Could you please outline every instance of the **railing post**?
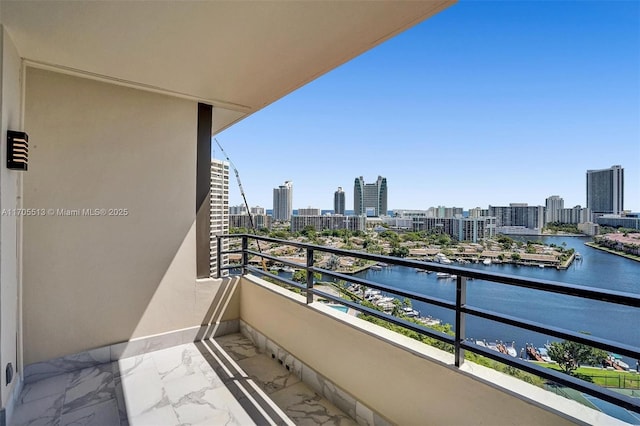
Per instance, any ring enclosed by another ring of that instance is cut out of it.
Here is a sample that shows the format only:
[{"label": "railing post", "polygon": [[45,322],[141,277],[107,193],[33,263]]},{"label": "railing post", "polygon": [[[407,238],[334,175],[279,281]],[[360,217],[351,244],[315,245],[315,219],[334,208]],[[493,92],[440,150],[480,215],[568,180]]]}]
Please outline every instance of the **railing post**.
[{"label": "railing post", "polygon": [[247,273],[248,259],[248,238],[246,235],[242,237],[242,275],[246,275]]},{"label": "railing post", "polygon": [[455,324],[455,366],[460,367],[464,361],[464,350],[461,346],[465,339],[465,315],[462,311],[462,309],[466,304],[466,277],[458,275],[456,281],[456,301]]},{"label": "railing post", "polygon": [[222,237],[218,235],[219,236],[216,236],[217,241],[216,250],[216,262],[217,268],[216,274],[217,272],[217,278],[221,278],[221,274],[222,252]]},{"label": "railing post", "polygon": [[306,272],[306,303],[309,304],[313,302],[313,292],[312,294],[314,277],[313,276],[312,268],[314,264],[314,250],[310,248],[307,248],[306,253],[306,258],[307,262],[306,263],[307,268]]}]

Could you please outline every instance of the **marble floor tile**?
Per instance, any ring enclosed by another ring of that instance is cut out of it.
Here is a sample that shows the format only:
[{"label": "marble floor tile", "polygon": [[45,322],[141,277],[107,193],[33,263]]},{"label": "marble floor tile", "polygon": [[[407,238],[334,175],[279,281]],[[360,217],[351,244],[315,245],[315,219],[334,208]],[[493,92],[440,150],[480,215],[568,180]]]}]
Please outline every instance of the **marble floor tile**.
[{"label": "marble floor tile", "polygon": [[18,401],[22,403],[25,403],[40,399],[48,396],[64,394],[66,388],[71,376],[68,373],[55,376],[35,382],[25,384]]},{"label": "marble floor tile", "polygon": [[73,372],[67,387],[63,409],[63,414],[71,412],[79,409],[111,400],[115,400],[115,383],[111,363],[107,363]]},{"label": "marble floor tile", "polygon": [[238,361],[242,359],[253,357],[258,355],[258,351],[251,341],[239,333],[223,336],[214,339],[229,355],[233,360]]},{"label": "marble floor tile", "polygon": [[317,394],[302,382],[300,382],[274,393],[270,394],[271,399],[294,421],[296,425],[307,426],[311,426],[324,425],[322,426],[337,425],[343,426],[350,425],[356,425],[357,423],[328,401]]},{"label": "marble floor tile", "polygon": [[158,373],[154,368],[145,368],[129,375],[121,377],[121,386],[128,416],[130,419],[148,412],[157,409],[170,405],[165,389]]},{"label": "marble floor tile", "polygon": [[271,359],[264,355],[260,355],[238,361],[238,363],[243,370],[256,381],[261,388],[268,394],[272,393],[299,382],[300,379],[280,365],[277,361]]},{"label": "marble floor tile", "polygon": [[171,406],[164,406],[162,407],[154,408],[146,411],[135,416],[129,417],[129,426],[173,426],[181,424],[174,410]]},{"label": "marble floor tile", "polygon": [[120,425],[120,421],[116,399],[112,399],[89,406],[81,408],[77,410],[62,414],[60,424],[67,426],[95,426]]},{"label": "marble floor tile", "polygon": [[12,421],[12,426],[37,426],[52,425],[56,426],[60,424],[60,419],[64,398],[64,391],[56,395],[52,395],[28,402],[22,404],[18,403],[14,410]]}]

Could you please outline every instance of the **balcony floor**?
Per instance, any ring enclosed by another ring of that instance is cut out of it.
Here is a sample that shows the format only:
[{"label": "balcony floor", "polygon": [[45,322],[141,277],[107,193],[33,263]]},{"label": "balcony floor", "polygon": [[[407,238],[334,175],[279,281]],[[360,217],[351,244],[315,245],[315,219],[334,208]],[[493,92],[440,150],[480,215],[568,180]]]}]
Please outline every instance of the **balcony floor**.
[{"label": "balcony floor", "polygon": [[356,423],[328,401],[317,394],[276,361],[258,352],[249,340],[238,333],[206,341],[182,345],[56,376],[24,385],[13,414],[12,425],[177,425],[181,424],[200,425],[298,424],[303,425],[352,425]]}]

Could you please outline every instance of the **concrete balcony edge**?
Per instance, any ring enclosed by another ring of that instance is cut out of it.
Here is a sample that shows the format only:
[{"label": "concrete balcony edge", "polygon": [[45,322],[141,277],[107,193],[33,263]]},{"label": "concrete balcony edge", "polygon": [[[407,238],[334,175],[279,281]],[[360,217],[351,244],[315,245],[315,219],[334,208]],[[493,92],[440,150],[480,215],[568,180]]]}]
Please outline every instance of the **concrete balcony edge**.
[{"label": "concrete balcony edge", "polygon": [[[306,297],[252,275],[247,275],[242,277],[252,285],[257,285],[290,301],[346,325],[350,328],[373,337],[418,357],[440,365],[445,368],[487,385],[499,391],[515,397],[529,404],[540,408],[572,422],[580,424],[594,424],[625,425],[626,423],[574,401],[555,394],[495,370],[467,361],[459,368],[454,367],[454,355],[405,336],[350,315],[344,313],[318,302],[306,305]],[[279,342],[274,340],[274,343],[303,363],[310,364]],[[241,322],[246,322],[241,313]],[[254,328],[256,324],[247,324]],[[265,336],[269,339],[273,341],[271,337]],[[256,327],[259,332],[261,327]]]}]

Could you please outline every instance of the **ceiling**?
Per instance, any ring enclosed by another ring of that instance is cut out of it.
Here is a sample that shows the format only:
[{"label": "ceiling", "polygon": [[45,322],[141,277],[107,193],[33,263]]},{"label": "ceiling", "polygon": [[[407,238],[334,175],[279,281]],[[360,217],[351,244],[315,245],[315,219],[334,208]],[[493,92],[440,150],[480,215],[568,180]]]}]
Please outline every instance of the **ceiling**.
[{"label": "ceiling", "polygon": [[453,4],[455,0],[402,1],[100,1],[3,0],[0,4],[0,18],[22,57],[35,66],[44,66],[137,87],[195,99],[213,104],[215,108],[214,133],[273,102],[330,70]]}]

